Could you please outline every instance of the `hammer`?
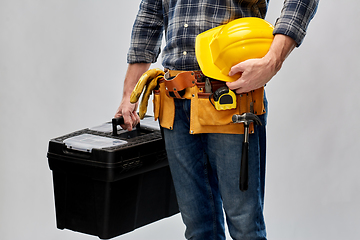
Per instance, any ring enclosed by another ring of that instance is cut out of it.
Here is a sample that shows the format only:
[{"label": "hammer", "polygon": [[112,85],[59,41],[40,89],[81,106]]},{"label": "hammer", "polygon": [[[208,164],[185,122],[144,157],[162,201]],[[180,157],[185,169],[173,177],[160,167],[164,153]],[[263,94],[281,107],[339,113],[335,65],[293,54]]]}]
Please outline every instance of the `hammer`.
[{"label": "hammer", "polygon": [[248,188],[248,163],[249,141],[249,127],[252,122],[256,124],[257,125],[262,125],[261,121],[258,116],[250,112],[248,113],[244,113],[240,115],[234,114],[231,120],[235,123],[243,123],[244,125],[244,139],[242,149],[241,165],[240,172],[239,187],[241,191],[246,191]]}]

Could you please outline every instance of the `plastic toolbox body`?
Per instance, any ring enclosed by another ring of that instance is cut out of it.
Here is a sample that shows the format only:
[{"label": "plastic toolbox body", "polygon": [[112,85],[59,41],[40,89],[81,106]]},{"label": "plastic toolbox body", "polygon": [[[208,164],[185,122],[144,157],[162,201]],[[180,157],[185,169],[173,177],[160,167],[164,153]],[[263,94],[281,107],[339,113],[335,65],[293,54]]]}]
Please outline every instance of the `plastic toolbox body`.
[{"label": "plastic toolbox body", "polygon": [[130,132],[123,130],[116,130],[117,137],[113,135],[111,123],[106,123],[97,127],[80,130],[67,135],[50,140],[48,150],[48,163],[53,175],[53,179],[57,228],[71,230],[97,236],[102,239],[108,239],[131,231],[142,226],[173,215],[179,212],[172,180],[168,164],[162,136],[157,126],[151,123],[152,118],[145,118],[137,128]]}]

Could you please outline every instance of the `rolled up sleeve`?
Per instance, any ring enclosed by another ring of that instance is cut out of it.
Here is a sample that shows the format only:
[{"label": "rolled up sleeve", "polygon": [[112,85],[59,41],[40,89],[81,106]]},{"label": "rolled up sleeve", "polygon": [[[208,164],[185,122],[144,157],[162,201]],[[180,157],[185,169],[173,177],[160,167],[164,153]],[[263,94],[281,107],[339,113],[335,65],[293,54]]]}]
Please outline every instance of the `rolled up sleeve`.
[{"label": "rolled up sleeve", "polygon": [[133,26],[131,37],[131,42],[130,47],[128,51],[127,58],[127,63],[155,63],[160,53],[162,34],[163,36],[163,23],[162,4],[162,0],[143,0],[140,5],[140,7]]},{"label": "rolled up sleeve", "polygon": [[274,34],[283,34],[288,36],[294,39],[298,46],[300,46],[306,34],[306,31],[309,24],[316,12],[319,0],[286,0],[280,16],[277,20],[275,24]]}]

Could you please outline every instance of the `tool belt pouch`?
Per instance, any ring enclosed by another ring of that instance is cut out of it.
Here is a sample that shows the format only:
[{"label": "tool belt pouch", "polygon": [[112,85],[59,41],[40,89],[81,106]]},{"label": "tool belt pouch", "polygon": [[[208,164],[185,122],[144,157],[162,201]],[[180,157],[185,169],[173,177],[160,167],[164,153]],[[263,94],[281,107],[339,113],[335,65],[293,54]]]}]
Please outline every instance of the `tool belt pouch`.
[{"label": "tool belt pouch", "polygon": [[[260,115],[264,114],[265,110],[263,101],[264,91],[263,87],[245,94],[237,95],[236,94],[237,108],[225,110],[216,110],[209,100],[210,93],[205,93],[201,92],[202,87],[199,82],[198,87],[192,88],[191,108],[190,133],[196,134],[197,133],[217,133],[240,134],[244,134],[244,128],[243,124],[236,123],[232,123],[232,116],[235,114],[242,114],[246,112],[250,112],[250,103],[253,102],[253,109],[255,114]],[[253,124],[251,124],[249,130],[250,134],[254,132]]]},{"label": "tool belt pouch", "polygon": [[159,88],[158,90],[154,90],[154,100],[153,98],[154,106],[154,116],[155,120],[159,119],[159,122],[161,126],[168,129],[172,129],[175,115],[175,109],[174,98],[168,96],[167,91],[165,85],[165,81],[166,80],[162,79],[159,82]]},{"label": "tool belt pouch", "polygon": [[154,95],[153,102],[154,117],[155,121],[157,121],[159,117],[160,113],[160,91],[159,89],[157,90],[153,90]]},{"label": "tool belt pouch", "polygon": [[[263,104],[264,91],[263,87],[245,94],[236,95],[237,105],[237,109],[221,110],[216,110],[209,100],[210,93],[204,93],[203,91],[205,83],[198,83],[195,81],[196,85],[194,84],[190,87],[186,87],[182,97],[181,98],[191,99],[190,134],[205,133],[216,133],[239,134],[244,134],[244,128],[243,124],[236,123],[232,123],[232,116],[235,114],[242,114],[246,112],[250,112],[250,103],[253,102],[253,109],[255,114],[260,115],[265,114],[264,102]],[[175,116],[175,110],[174,97],[171,96],[169,86],[165,79],[161,79],[159,82],[159,89],[154,90],[154,97],[153,101],[154,105],[154,116],[155,120],[159,119],[160,125],[165,128],[172,130]],[[250,134],[254,132],[253,124],[251,124],[249,130]]]},{"label": "tool belt pouch", "polygon": [[195,85],[195,81],[196,83],[194,72],[179,72],[176,76],[172,77],[165,75],[165,78],[159,79],[159,89],[154,91],[154,116],[155,120],[159,119],[160,125],[163,127],[171,130],[173,128],[173,124],[175,115],[175,109],[174,98],[186,99],[190,99],[191,94],[191,90]]}]

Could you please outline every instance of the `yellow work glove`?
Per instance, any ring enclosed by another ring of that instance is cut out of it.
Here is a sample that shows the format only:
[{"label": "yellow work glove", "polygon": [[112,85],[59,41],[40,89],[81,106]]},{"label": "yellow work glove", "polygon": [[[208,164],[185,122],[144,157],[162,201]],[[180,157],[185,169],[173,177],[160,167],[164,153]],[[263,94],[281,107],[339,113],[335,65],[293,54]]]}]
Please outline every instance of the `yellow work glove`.
[{"label": "yellow work glove", "polygon": [[140,103],[139,110],[139,115],[140,119],[143,119],[145,115],[146,114],[148,101],[153,89],[158,85],[158,79],[159,79],[163,77],[165,73],[160,69],[156,68],[157,69],[151,69],[147,71],[141,76],[132,93],[130,97],[130,102],[132,103],[136,103],[139,99],[145,87],[145,89],[144,94]]}]

